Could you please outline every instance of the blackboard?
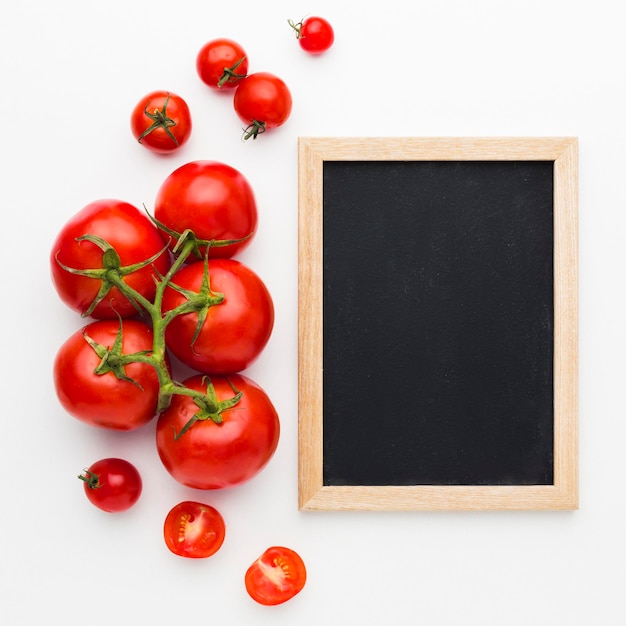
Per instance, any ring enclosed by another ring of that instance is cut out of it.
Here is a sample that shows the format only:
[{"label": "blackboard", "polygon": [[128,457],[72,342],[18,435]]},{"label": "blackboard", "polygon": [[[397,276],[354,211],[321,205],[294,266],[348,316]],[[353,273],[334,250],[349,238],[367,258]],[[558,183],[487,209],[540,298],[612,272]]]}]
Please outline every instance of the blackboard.
[{"label": "blackboard", "polygon": [[576,283],[577,141],[571,138],[397,138],[300,138],[299,145],[299,503],[300,509],[571,509],[577,507],[577,294]]}]

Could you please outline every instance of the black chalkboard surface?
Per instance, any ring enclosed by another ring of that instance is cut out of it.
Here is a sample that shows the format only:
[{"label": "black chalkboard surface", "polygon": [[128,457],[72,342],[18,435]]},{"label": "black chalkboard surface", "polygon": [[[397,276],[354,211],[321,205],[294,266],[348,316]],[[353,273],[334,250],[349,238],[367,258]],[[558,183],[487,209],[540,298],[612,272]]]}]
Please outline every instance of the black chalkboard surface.
[{"label": "black chalkboard surface", "polygon": [[575,373],[575,178],[575,140],[301,140],[300,251],[300,508],[575,508],[577,504]]}]

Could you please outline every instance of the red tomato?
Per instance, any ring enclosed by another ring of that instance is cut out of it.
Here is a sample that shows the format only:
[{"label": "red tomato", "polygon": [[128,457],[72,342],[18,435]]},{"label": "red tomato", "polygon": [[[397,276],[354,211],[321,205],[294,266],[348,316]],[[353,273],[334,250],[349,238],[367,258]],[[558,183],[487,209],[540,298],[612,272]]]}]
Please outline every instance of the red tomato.
[{"label": "red tomato", "polygon": [[172,508],[166,517],[164,524],[164,540],[169,550],[176,555],[189,558],[206,558],[216,553],[223,544],[225,537],[225,523],[223,517],[214,507],[193,501],[183,501]]},{"label": "red tomato", "polygon": [[119,512],[127,510],[137,502],[142,492],[142,479],[136,467],[124,459],[116,458],[105,458],[94,463],[78,477],[83,481],[85,494],[91,503],[106,512]]},{"label": "red tomato", "polygon": [[191,229],[198,239],[209,241],[214,240],[243,240],[221,247],[210,247],[210,257],[230,257],[242,251],[250,242],[254,236],[258,218],[256,203],[253,191],[247,179],[236,169],[228,165],[214,161],[194,161],[181,166],[168,176],[161,185],[156,196],[154,213],[157,220],[169,229],[180,235],[187,229]]},{"label": "red tomato", "polygon": [[[171,352],[186,365],[200,372],[210,374],[230,374],[244,370],[257,358],[266,345],[272,333],[274,321],[274,305],[268,290],[256,273],[239,261],[232,259],[209,259],[208,264],[208,277],[210,281],[210,289],[217,303],[223,297],[222,301],[200,311],[200,316],[205,315],[199,330],[199,315],[196,311],[178,315],[168,324],[165,336],[166,344]],[[162,312],[168,312],[186,303],[193,295],[207,290],[203,282],[207,277],[204,261],[197,261],[184,266],[174,275],[172,282],[179,288],[187,290],[187,295],[170,285],[165,290],[162,303]]]},{"label": "red tomato", "polygon": [[[155,293],[155,269],[163,275],[169,269],[170,261],[167,251],[160,254],[164,247],[164,241],[159,231],[145,214],[129,203],[112,199],[103,199],[88,204],[64,225],[53,244],[50,257],[52,279],[57,292],[64,303],[82,314],[101,319],[134,316],[138,311],[129,300],[115,287],[107,288],[102,279],[77,274],[64,269],[60,264],[78,270],[103,269],[105,257],[111,263],[111,256],[105,254],[100,246],[89,240],[77,240],[84,235],[93,235],[106,241],[115,249],[122,267],[132,266],[158,255],[154,262],[124,275],[124,281],[147,299],[152,299]],[[98,298],[98,304],[91,310]]]},{"label": "red tomato", "polygon": [[289,22],[296,32],[299,44],[302,49],[311,54],[319,54],[329,49],[334,42],[334,32],[332,26],[326,19],[319,17],[309,17],[296,24]]},{"label": "red tomato", "polygon": [[143,97],[136,105],[131,114],[131,132],[138,142],[150,150],[157,153],[169,153],[177,150],[185,144],[189,138],[192,130],[192,121],[189,107],[183,98],[173,93],[166,91],[154,91]]},{"label": "red tomato", "polygon": [[284,124],[290,116],[292,108],[292,96],[285,82],[273,74],[266,72],[258,72],[250,75],[240,82],[235,94],[233,102],[236,113],[247,126],[243,139],[256,138],[261,133]]},{"label": "red tomato", "polygon": [[246,482],[258,474],[267,464],[275,452],[278,442],[280,430],[278,415],[267,394],[251,379],[242,375],[206,377],[201,375],[194,375],[183,382],[184,386],[205,394],[206,400],[202,408],[192,397],[174,393],[170,406],[158,418],[156,430],[157,450],[163,465],[176,481],[191,488],[208,490],[227,488]]},{"label": "red tomato", "polygon": [[245,575],[245,584],[248,594],[258,603],[269,606],[284,603],[300,592],[305,585],[307,576],[305,565],[301,557],[294,550],[280,546],[274,546],[267,549],[248,569]]},{"label": "red tomato", "polygon": [[196,60],[196,69],[201,80],[207,85],[212,88],[225,91],[235,88],[240,80],[246,76],[248,69],[248,59],[245,51],[241,45],[234,41],[226,38],[219,38],[207,42],[198,53]]},{"label": "red tomato", "polygon": [[153,334],[149,325],[137,320],[103,320],[90,323],[70,336],[57,352],[53,368],[54,385],[61,404],[72,416],[92,426],[123,431],[134,430],[148,423],[156,414],[160,386],[154,367],[148,363],[131,362],[125,365],[114,362],[125,355],[151,351],[153,346]]}]

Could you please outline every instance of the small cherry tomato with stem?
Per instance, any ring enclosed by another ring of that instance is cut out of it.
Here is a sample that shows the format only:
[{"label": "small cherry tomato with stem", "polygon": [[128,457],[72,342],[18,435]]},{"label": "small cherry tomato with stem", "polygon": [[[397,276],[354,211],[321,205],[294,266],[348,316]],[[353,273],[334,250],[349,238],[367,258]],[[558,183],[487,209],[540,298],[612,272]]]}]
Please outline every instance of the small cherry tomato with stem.
[{"label": "small cherry tomato with stem", "polygon": [[83,483],[86,496],[93,505],[106,512],[122,512],[133,506],[138,500],[142,492],[142,480],[140,474],[134,465],[122,458],[104,458],[94,463],[85,470],[78,477]]},{"label": "small cherry tomato with stem", "polygon": [[306,567],[300,555],[292,549],[281,546],[272,546],[253,562],[246,572],[244,580],[246,589],[251,598],[263,605],[269,606],[281,604],[291,599],[304,588],[306,581]]},{"label": "small cherry tomato with stem", "polygon": [[323,53],[333,45],[334,41],[334,31],[330,23],[322,17],[312,16],[295,23],[291,20],[288,21],[291,27],[295,30],[299,45],[305,51],[314,55]]},{"label": "small cherry tomato with stem", "polygon": [[156,153],[170,153],[179,149],[188,141],[192,130],[192,120],[190,110],[185,100],[180,96],[171,92],[159,90],[150,93],[143,97],[136,105],[131,114],[131,129],[133,135],[141,145]]},{"label": "small cherry tomato with stem", "polygon": [[240,82],[235,93],[233,101],[234,109],[241,120],[248,126],[244,129],[243,140],[256,139],[258,135],[269,129],[278,127],[284,124],[291,114],[293,102],[291,93],[287,85],[280,77],[268,72],[256,72],[248,76]]},{"label": "small cherry tomato with stem", "polygon": [[171,552],[179,556],[189,558],[206,558],[216,553],[224,542],[226,529],[224,519],[217,509],[209,505],[193,501],[183,501],[173,507],[166,516],[163,531],[165,544]]},{"label": "small cherry tomato with stem", "polygon": [[207,42],[200,50],[196,58],[196,69],[201,80],[207,85],[213,89],[225,91],[234,89],[242,79],[246,77],[248,70],[248,58],[246,52],[240,44],[230,39],[224,38],[219,38]]}]

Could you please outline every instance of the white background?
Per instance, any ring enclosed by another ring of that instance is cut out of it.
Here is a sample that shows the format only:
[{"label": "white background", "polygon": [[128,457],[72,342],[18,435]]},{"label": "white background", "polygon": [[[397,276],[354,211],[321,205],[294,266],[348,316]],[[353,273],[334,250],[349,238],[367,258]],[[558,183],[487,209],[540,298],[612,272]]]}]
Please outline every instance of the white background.
[{"label": "white background", "polygon": [[[235,2],[35,0],[4,6],[0,42],[2,248],[2,418],[0,492],[0,622],[8,626],[39,625],[54,619],[68,626],[122,624],[285,624],[372,625],[410,622],[432,625],[613,625],[624,623],[625,548],[622,517],[626,471],[624,283],[626,93],[624,64],[626,43],[618,0],[430,1],[239,1]],[[578,136],[580,143],[580,510],[573,512],[409,513],[305,513],[297,511],[297,136]],[[260,215],[259,234],[241,258],[264,279],[276,303],[276,327],[267,349],[247,373],[266,389],[281,415],[282,436],[277,452],[263,473],[246,485],[212,494],[179,487],[160,465],[153,443],[153,424],[133,434],[106,433],[79,423],[60,408],[50,378],[55,350],[83,322],[57,299],[49,277],[48,256],[53,237],[68,218],[92,200],[111,196],[150,208],[159,184],[176,167],[194,159],[218,159],[243,171],[256,192]],[[252,71],[268,70],[284,78],[293,90],[294,110],[285,127],[244,143],[229,95],[211,93],[195,75],[195,55],[204,42],[219,36],[233,37],[247,49]],[[158,158],[134,142],[129,131],[129,113],[141,95],[161,87],[185,96],[196,122],[191,140],[179,154]],[[208,501],[221,511],[228,525],[225,546],[209,560],[186,560],[170,554],[162,540],[162,522],[171,506],[186,498]],[[302,554],[310,575],[305,591],[285,605],[267,609],[247,597],[242,577],[250,562],[271,544],[286,544]],[[88,504],[76,475],[97,458],[116,455],[132,460],[145,478],[140,502],[125,514],[107,515]],[[300,50],[286,20],[321,14],[335,25],[336,45],[323,57],[310,57]]]}]

